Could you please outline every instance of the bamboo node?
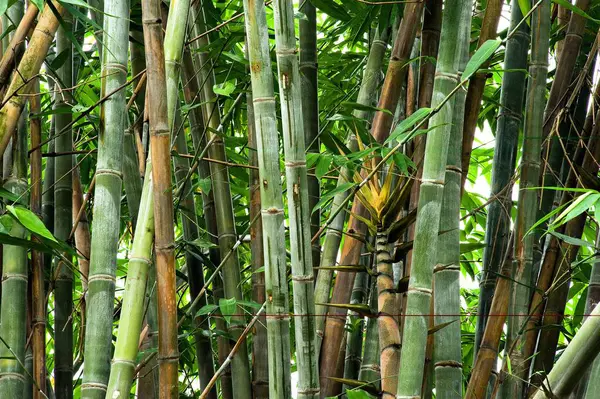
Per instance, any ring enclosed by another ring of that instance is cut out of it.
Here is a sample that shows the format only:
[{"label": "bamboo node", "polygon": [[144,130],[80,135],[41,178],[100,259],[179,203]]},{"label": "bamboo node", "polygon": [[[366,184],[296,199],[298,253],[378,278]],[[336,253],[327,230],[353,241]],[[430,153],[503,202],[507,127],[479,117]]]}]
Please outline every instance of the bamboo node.
[{"label": "bamboo node", "polygon": [[270,102],[275,103],[275,98],[273,97],[257,97],[253,98],[253,103],[266,102]]},{"label": "bamboo node", "polygon": [[282,209],[274,208],[276,207],[270,207],[272,208],[268,208],[262,211],[264,213],[272,215],[282,214],[284,213]]},{"label": "bamboo node", "polygon": [[88,382],[86,383],[82,383],[81,385],[81,389],[82,391],[86,389],[98,390],[107,391],[107,385],[102,383],[94,382]]},{"label": "bamboo node", "polygon": [[461,362],[459,362],[451,360],[448,360],[444,361],[440,361],[435,363],[434,366],[435,368],[442,367],[458,368],[462,368],[463,367]]},{"label": "bamboo node", "polygon": [[296,391],[299,393],[297,394],[300,394],[315,395],[320,393],[320,389],[318,388],[308,388],[306,389]]},{"label": "bamboo node", "polygon": [[432,289],[417,287],[409,287],[407,291],[408,292],[420,293],[425,294],[431,296],[432,294]]},{"label": "bamboo node", "polygon": [[292,277],[292,281],[299,282],[310,282],[314,281],[314,275],[312,274],[308,275],[293,275]]},{"label": "bamboo node", "polygon": [[179,361],[179,353],[175,353],[177,354],[166,356],[158,356],[157,359],[159,363],[162,362],[174,363]]},{"label": "bamboo node", "polygon": [[112,275],[108,274],[96,274],[88,277],[88,285],[97,280],[98,281],[104,281],[113,282],[113,284],[116,280],[116,277]]},{"label": "bamboo node", "polygon": [[127,74],[127,67],[119,63],[104,63],[102,66],[103,70],[105,70],[114,69],[119,70]]},{"label": "bamboo node", "polygon": [[116,170],[110,169],[97,169],[96,171],[96,175],[107,174],[116,176],[121,179],[122,179],[122,172]]},{"label": "bamboo node", "polygon": [[11,372],[6,372],[4,373],[0,373],[0,380],[5,379],[15,379],[23,381],[25,381],[25,379],[23,375],[17,373]]},{"label": "bamboo node", "polygon": [[150,259],[141,257],[130,257],[129,260],[129,262],[138,262],[143,263],[149,265],[152,263]]},{"label": "bamboo node", "polygon": [[5,272],[2,277],[2,281],[4,282],[6,280],[10,279],[14,279],[21,280],[25,282],[28,282],[28,278],[26,274],[16,273]]},{"label": "bamboo node", "polygon": [[293,167],[301,167],[306,166],[306,162],[303,160],[299,161],[289,162],[285,162],[285,166],[288,167],[292,168]]}]

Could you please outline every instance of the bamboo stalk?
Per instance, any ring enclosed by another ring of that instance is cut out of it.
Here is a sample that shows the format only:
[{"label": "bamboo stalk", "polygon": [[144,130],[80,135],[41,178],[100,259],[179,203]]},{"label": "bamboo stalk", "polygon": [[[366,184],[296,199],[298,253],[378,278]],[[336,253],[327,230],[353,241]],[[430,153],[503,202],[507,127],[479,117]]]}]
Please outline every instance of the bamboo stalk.
[{"label": "bamboo stalk", "polygon": [[[344,379],[358,379],[359,372],[361,367],[361,360],[364,324],[364,316],[355,312],[349,312],[347,324],[348,328],[346,343],[344,373]],[[369,276],[365,271],[357,275],[352,292],[350,304],[357,305],[361,305],[368,301],[369,293]],[[370,256],[364,256],[361,263],[369,267]],[[344,386],[345,389],[350,389],[350,386]]]},{"label": "bamboo stalk", "polygon": [[[92,231],[102,231],[102,234],[92,234],[86,322],[87,321],[84,352],[85,358],[82,388],[82,398],[101,398],[105,396],[110,372],[110,368],[116,265],[120,226],[118,222],[120,218],[122,183],[123,145],[123,132],[126,126],[126,100],[124,91],[117,91],[109,100],[103,104],[97,160],[94,199]],[[109,0],[104,3],[104,30],[106,34],[103,42],[105,49],[102,53],[102,94],[111,92],[125,83],[127,75],[127,60],[129,20],[123,16],[129,16],[129,2],[125,0]]]},{"label": "bamboo stalk", "polygon": [[[480,108],[487,79],[487,72],[480,72],[471,77],[468,88],[465,105],[462,150],[461,158],[462,162],[461,193],[464,189],[464,185],[467,178],[471,155]],[[489,0],[486,5],[485,12],[481,24],[481,28],[477,48],[481,47],[488,40],[494,39],[497,34],[497,30],[504,2],[504,0]],[[481,67],[487,68],[488,62]]]},{"label": "bamboo stalk", "polygon": [[[42,391],[34,390],[33,399],[41,399],[46,386],[46,362],[45,343],[46,307],[44,285],[44,255],[39,251],[31,251],[32,273],[32,328],[33,375],[35,383]],[[30,177],[32,185],[30,197],[31,211],[42,218],[42,166],[41,147],[32,152],[30,156]],[[38,147],[41,141],[42,127],[42,121],[35,115],[41,112],[40,96],[35,96],[30,99],[30,125],[31,147],[34,148]],[[39,81],[37,78],[32,87],[33,92],[39,92]]]},{"label": "bamboo stalk", "polygon": [[524,72],[518,71],[527,68],[527,56],[530,38],[528,24],[519,24],[523,18],[520,7],[512,6],[511,13],[510,31],[518,29],[507,42],[504,63],[505,72],[502,83],[501,96],[501,107],[498,113],[498,119],[496,131],[496,144],[492,166],[492,189],[489,197],[493,199],[488,208],[488,217],[486,221],[486,229],[484,253],[483,258],[483,275],[480,281],[480,289],[475,340],[475,353],[477,351],[484,332],[497,280],[496,275],[503,263],[510,233],[510,216],[507,211],[512,205],[512,179],[515,169],[519,131],[522,124],[522,114],[526,76]]},{"label": "bamboo stalk", "polygon": [[54,10],[53,11],[47,3],[46,5],[26,50],[18,66],[19,74],[14,74],[0,107],[0,153],[4,153],[12,134],[15,130],[21,113],[25,104],[25,98],[21,95],[30,93],[30,80],[39,73],[40,68],[45,58],[59,24],[58,20],[54,13],[61,17],[64,13],[64,8],[57,2],[52,2]]},{"label": "bamboo stalk", "polygon": [[[464,120],[467,93],[459,91],[455,96],[452,124],[449,137],[447,161],[445,172],[445,182],[442,200],[439,230],[443,232],[438,239],[437,263],[433,268],[434,312],[434,325],[441,325],[451,323],[434,334],[434,360],[436,399],[462,397],[462,356],[460,314],[461,309],[460,300],[460,215],[462,170],[461,165],[461,154],[464,130]],[[462,46],[457,49],[462,57],[458,62],[458,74],[462,73],[466,65],[469,53],[467,46]],[[468,25],[461,27],[466,30],[460,36],[459,41],[470,37],[470,20]],[[493,3],[489,2],[486,15]]]},{"label": "bamboo stalk", "polygon": [[529,69],[530,78],[528,84],[525,113],[523,150],[515,235],[513,276],[514,281],[511,286],[509,312],[511,316],[508,321],[507,347],[515,346],[510,359],[515,377],[507,379],[503,385],[503,394],[513,397],[521,397],[524,388],[523,376],[527,376],[526,363],[521,342],[520,330],[527,320],[531,296],[533,252],[534,236],[527,233],[536,219],[537,202],[538,192],[531,187],[537,187],[539,183],[541,146],[543,123],[542,110],[545,106],[546,78],[547,80],[550,21],[550,1],[543,0],[533,13],[531,22],[532,44],[532,53]]},{"label": "bamboo stalk", "polygon": [[[55,386],[56,394],[62,398],[71,398],[73,394],[72,382],[73,374],[73,326],[71,314],[73,307],[73,272],[64,258],[55,258],[55,324],[55,374],[56,382]],[[56,158],[54,194],[55,202],[54,227],[54,234],[58,239],[68,241],[72,227],[72,182],[73,156],[69,154]],[[62,85],[58,88],[60,92],[55,96],[55,110],[67,106],[72,103],[72,96],[69,90],[73,83],[73,70],[72,43],[69,36],[72,32],[72,17],[66,12],[63,16],[63,25],[57,30],[56,49],[58,54],[66,53],[65,61],[57,73]],[[68,127],[72,120],[72,113],[58,113],[55,122],[57,131],[65,129],[66,133],[56,137],[55,143],[57,152],[69,151],[73,150],[72,134]]]},{"label": "bamboo stalk", "polygon": [[[2,269],[2,289],[0,305],[0,336],[3,340],[0,344],[0,397],[14,398],[22,397],[26,378],[24,369],[26,334],[27,327],[26,312],[28,273],[27,249],[23,247],[4,244],[3,248]],[[13,163],[9,178],[4,184],[4,188],[17,195],[26,198],[28,186],[27,179],[27,139],[24,115],[20,119],[18,133],[14,135],[13,144]],[[9,232],[13,237],[26,238],[27,230],[17,221],[12,218]]]},{"label": "bamboo stalk", "polygon": [[298,366],[298,398],[315,398],[319,395],[318,354],[316,347],[316,332],[313,317],[315,311],[313,266],[311,248],[310,210],[308,193],[310,189],[307,178],[305,147],[305,135],[302,114],[302,104],[301,81],[297,56],[294,21],[294,8],[291,0],[275,0],[274,5],[276,51],[279,81],[287,191],[291,257],[296,355]]},{"label": "bamboo stalk", "polygon": [[[158,313],[159,340],[158,347],[159,381],[159,394],[161,398],[178,398],[178,361],[179,357],[177,339],[177,317],[174,244],[174,222],[171,182],[171,176],[169,112],[165,95],[168,85],[165,74],[165,54],[176,49],[163,46],[160,4],[159,0],[144,0],[142,4],[144,43],[148,49],[146,53],[148,105],[148,111],[150,126],[150,145],[153,165],[152,169],[155,227],[155,250],[157,277],[157,296],[162,301]],[[171,36],[168,30],[167,37]]]},{"label": "bamboo stalk", "polygon": [[[440,215],[447,159],[447,151],[456,100],[453,96],[430,120],[430,125],[449,124],[429,131],[425,151],[423,177],[420,190],[412,258],[412,266],[407,297],[406,314],[410,315],[405,321],[405,327],[403,333],[403,341],[411,344],[403,346],[401,352],[400,371],[397,398],[410,398],[421,395],[427,335],[428,316],[430,306],[433,271],[436,260],[436,251],[431,251],[438,241]],[[463,57],[463,50],[469,43],[467,35],[471,20],[471,1],[463,2],[448,1],[445,6],[446,11],[443,16],[441,41],[437,65],[432,105],[437,107],[438,102],[454,90],[459,82],[458,66]]]},{"label": "bamboo stalk", "polygon": [[267,317],[269,372],[269,398],[291,398],[289,323],[284,220],[282,194],[279,165],[279,151],[274,93],[269,54],[268,35],[264,2],[244,0],[244,6],[253,98],[259,169],[261,183],[261,207],[263,227],[263,244],[265,252],[265,273],[267,297]]},{"label": "bamboo stalk", "polygon": [[[379,346],[378,319],[373,317],[367,320],[364,348],[358,379],[372,384],[375,388],[379,389],[381,379],[380,375],[379,358],[380,351]],[[371,285],[369,304],[374,314],[377,306],[377,293],[376,282],[375,278]]]},{"label": "bamboo stalk", "polygon": [[[265,272],[259,270],[264,266],[263,229],[261,213],[260,176],[258,169],[251,169],[250,174],[249,192],[250,196],[250,207],[249,211],[251,220],[258,219],[250,228],[251,243],[252,279],[252,300],[257,303],[262,303],[266,302],[265,281]],[[269,391],[268,349],[268,341],[266,325],[266,317],[262,316],[255,328],[253,339],[252,358],[252,381],[254,399],[268,399]],[[256,133],[252,92],[248,90],[246,104],[247,104],[249,164],[258,168],[257,138]]]},{"label": "bamboo stalk", "polygon": [[[305,142],[308,153],[320,153],[320,143],[318,139],[319,127],[319,110],[317,90],[318,85],[317,48],[317,30],[316,9],[310,0],[300,1],[299,11],[306,17],[299,20],[299,69],[301,77],[302,107],[303,124],[305,131]],[[320,185],[318,177],[308,176],[308,191],[311,231],[311,237],[319,230],[321,211],[313,209],[320,199]],[[312,261],[314,267],[319,267],[321,254],[320,242],[314,242],[312,246]]]},{"label": "bamboo stalk", "polygon": [[[10,76],[10,74],[14,68],[16,59],[23,53],[25,39],[31,28],[34,24],[39,11],[37,6],[28,6],[26,12],[22,18],[18,18],[20,21],[16,29],[11,35],[10,42],[2,55],[0,62],[0,93],[4,93],[3,89]],[[14,5],[23,4],[22,2],[18,2]]]}]

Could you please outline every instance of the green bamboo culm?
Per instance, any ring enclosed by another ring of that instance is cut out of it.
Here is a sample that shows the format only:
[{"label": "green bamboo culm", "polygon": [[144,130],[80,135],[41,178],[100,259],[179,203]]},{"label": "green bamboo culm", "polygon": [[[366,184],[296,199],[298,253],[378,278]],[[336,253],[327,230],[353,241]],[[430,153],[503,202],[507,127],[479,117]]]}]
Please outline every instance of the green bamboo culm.
[{"label": "green bamboo culm", "polygon": [[[381,80],[381,70],[389,36],[388,29],[384,29],[372,43],[366,63],[361,84],[356,102],[364,105],[376,106],[377,87]],[[327,311],[326,305],[329,301],[333,271],[322,269],[318,271],[315,287],[315,305],[317,339],[317,350],[320,351],[324,330]],[[347,212],[338,212],[325,233],[320,263],[320,267],[332,267],[336,265],[340,245]],[[331,213],[335,214],[342,206],[346,207],[347,190],[335,195],[331,206]],[[351,181],[350,168],[343,167],[337,182],[337,188]],[[351,152],[359,150],[355,135],[351,132],[346,143]],[[367,118],[368,111],[355,109],[354,114],[357,118]]]},{"label": "green bamboo culm", "polygon": [[154,236],[154,222],[151,163],[147,162],[145,178],[139,209],[139,217],[136,225],[134,239],[129,257],[127,276],[119,326],[106,397],[116,399],[124,399],[129,397],[134,375],[135,363],[138,352],[139,338],[145,309],[144,302],[146,291],[146,284],[148,277],[148,270],[152,260],[151,256]]},{"label": "green bamboo culm", "polygon": [[291,398],[289,315],[286,262],[286,250],[282,190],[278,157],[279,147],[273,81],[270,64],[268,32],[264,1],[254,1],[244,0],[244,6],[255,120],[259,169],[261,183],[261,207],[263,227],[263,239],[267,301],[268,358],[269,362],[269,397],[285,399]]},{"label": "green bamboo culm", "polygon": [[[317,43],[317,15],[316,8],[310,0],[300,2],[299,12],[306,17],[299,19],[299,68],[301,77],[302,107],[303,124],[305,132],[305,143],[308,153],[318,154],[320,150],[320,141],[318,140],[319,126],[318,84]],[[311,213],[311,235],[315,235],[320,226],[321,211],[314,208],[320,198],[320,182],[316,176],[308,176],[308,185],[309,209]],[[319,266],[321,256],[320,239],[312,243],[312,260],[315,267]]]},{"label": "green bamboo culm", "polygon": [[497,276],[506,254],[510,233],[510,218],[505,209],[510,209],[512,191],[509,186],[515,169],[519,133],[522,123],[522,115],[526,77],[527,58],[530,39],[528,25],[521,22],[523,16],[520,8],[516,3],[512,7],[511,13],[510,32],[515,31],[507,41],[504,62],[504,67],[506,71],[503,76],[496,132],[496,143],[492,168],[492,187],[490,198],[496,199],[488,206],[483,264],[484,273],[479,283],[480,289],[475,340],[475,353],[478,350],[485,328],[487,318],[491,305],[496,284]]},{"label": "green bamboo culm", "polygon": [[[70,265],[64,259],[56,257],[54,261],[56,281],[55,286],[55,315],[54,319],[55,341],[55,366],[54,370],[56,379],[55,390],[59,398],[73,398],[73,329],[72,322],[73,300],[73,273]],[[58,239],[68,241],[72,227],[72,179],[73,157],[69,152],[73,151],[72,129],[68,127],[72,120],[72,113],[57,113],[56,118],[56,131],[62,133],[55,138],[55,150],[60,153],[68,153],[56,158],[55,165],[55,177],[54,194],[55,202],[54,225],[54,234]],[[67,54],[64,62],[57,72],[63,88],[73,87],[73,64],[71,34],[73,25],[71,15],[67,12],[63,17],[64,22],[57,32],[56,39],[56,54]],[[69,106],[72,102],[71,91],[64,90],[64,95],[59,94],[55,95],[55,108],[60,109]]]},{"label": "green bamboo culm", "polygon": [[[361,363],[362,346],[364,325],[364,316],[355,312],[349,312],[347,321],[348,331],[346,338],[346,348],[344,374],[344,379],[358,379]],[[369,283],[369,275],[365,272],[357,273],[352,291],[351,300],[350,305],[363,305],[368,301]],[[363,256],[360,263],[367,268],[369,268],[370,256]],[[345,385],[343,389],[351,389],[350,386]]]},{"label": "green bamboo culm", "polygon": [[287,192],[291,254],[296,355],[298,367],[298,398],[315,398],[319,397],[318,354],[316,347],[316,330],[313,316],[315,312],[314,297],[314,283],[311,244],[310,214],[306,162],[304,129],[302,115],[301,82],[297,55],[293,4],[292,0],[275,0],[274,5],[275,36],[281,108]]},{"label": "green bamboo culm", "polygon": [[[437,250],[437,263],[433,270],[434,282],[434,325],[442,325],[446,323],[451,323],[434,334],[434,343],[433,366],[435,374],[436,399],[450,399],[462,397],[462,357],[460,313],[461,309],[460,300],[460,213],[462,179],[461,161],[466,91],[461,90],[455,94],[454,115],[450,129],[450,133],[439,229],[443,233],[439,235]],[[460,75],[466,64],[469,49],[468,45],[460,47],[457,51],[461,51],[462,60],[458,62],[458,71]],[[465,30],[458,40],[468,40],[470,36],[470,19],[468,24],[464,26]]]},{"label": "green bamboo culm", "polygon": [[[442,199],[443,195],[449,142],[456,102],[456,95],[448,100],[430,120],[429,125],[435,128],[428,133],[425,152],[422,181],[419,191],[419,196],[412,261],[412,266],[407,295],[407,305],[403,341],[410,344],[403,345],[401,350],[399,380],[397,398],[413,398],[421,395],[429,319],[433,272],[437,257],[437,252],[431,249],[437,247]],[[469,45],[468,28],[471,21],[472,1],[448,0],[445,5],[445,11],[443,16],[441,38],[434,85],[432,106],[436,107],[460,82],[459,67],[463,59],[463,49]]]},{"label": "green bamboo culm", "polygon": [[[221,117],[219,111],[217,98],[213,89],[215,82],[213,67],[213,63],[206,48],[210,43],[207,35],[203,35],[200,39],[196,41],[198,50],[197,56],[201,66],[198,74],[202,89],[201,97],[204,120],[207,127],[207,139],[212,142],[208,150],[209,157],[221,163],[210,162],[210,168],[217,221],[219,249],[222,255],[233,250],[233,254],[227,257],[223,269],[223,285],[225,298],[230,299],[242,300],[241,279],[239,262],[236,244],[237,238],[228,167],[226,166],[227,158],[222,133]],[[252,397],[250,370],[246,345],[241,345],[235,354],[231,363],[233,396],[237,399],[248,399]],[[244,311],[242,307],[238,305],[235,313],[228,325],[228,331],[233,340],[237,340],[245,327]],[[195,31],[196,36],[205,33],[207,29],[204,6],[196,10]]]},{"label": "green bamboo culm", "polygon": [[[125,109],[126,105],[125,91],[121,90],[111,96],[109,100],[102,104],[96,173],[96,184],[94,196],[92,231],[91,250],[88,284],[87,312],[84,354],[85,358],[83,380],[81,388],[82,398],[105,398],[110,370],[116,263],[120,229],[120,218],[122,183],[123,145],[123,133],[127,125]],[[104,5],[104,33],[102,59],[102,95],[111,92],[125,83],[127,77],[129,18],[129,0],[105,0]]]},{"label": "green bamboo culm", "polygon": [[[380,355],[379,344],[378,321],[376,317],[370,317],[367,321],[363,352],[358,379],[369,383],[379,390],[380,386],[380,370],[379,363]],[[377,313],[377,301],[378,297],[376,278],[370,283],[369,307],[372,313]]]},{"label": "green bamboo culm", "polygon": [[[26,316],[26,309],[28,278],[28,270],[27,247],[5,245],[3,246],[2,269],[2,284],[0,318],[0,336],[2,340],[0,344],[0,398],[18,398],[23,397],[26,375],[23,367],[25,360],[25,347],[27,335]],[[18,134],[13,135],[13,165],[8,179],[4,184],[4,188],[27,201],[28,184],[27,179],[27,133],[23,116],[19,120]],[[21,224],[6,214],[3,218],[10,224],[9,234],[14,237],[21,238],[26,238],[26,230]]]},{"label": "green bamboo culm", "polygon": [[532,45],[525,113],[523,151],[522,155],[518,203],[515,227],[514,258],[512,276],[514,282],[511,287],[508,313],[512,316],[508,318],[507,347],[513,350],[509,353],[514,377],[508,375],[502,386],[502,397],[521,398],[527,385],[522,378],[526,378],[528,371],[524,366],[528,363],[521,344],[522,330],[528,319],[533,280],[532,272],[534,251],[534,234],[526,234],[536,221],[538,206],[538,191],[532,188],[539,186],[540,162],[543,131],[543,112],[546,105],[546,86],[548,71],[548,61],[550,26],[550,0],[544,0],[533,12],[531,22],[531,39]]}]

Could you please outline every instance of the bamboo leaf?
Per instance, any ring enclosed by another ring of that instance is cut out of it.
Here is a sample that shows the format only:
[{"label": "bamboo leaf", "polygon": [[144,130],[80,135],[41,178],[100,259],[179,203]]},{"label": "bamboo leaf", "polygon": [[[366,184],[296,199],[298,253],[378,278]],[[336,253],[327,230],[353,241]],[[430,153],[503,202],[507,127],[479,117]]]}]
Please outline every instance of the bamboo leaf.
[{"label": "bamboo leaf", "polygon": [[346,390],[346,394],[348,399],[371,399],[374,397],[373,396],[362,390]]},{"label": "bamboo leaf", "polygon": [[227,299],[222,297],[219,301],[219,305],[220,311],[222,316],[228,324],[230,323],[232,316],[234,316],[236,312],[236,308],[237,302],[235,298],[231,298]]},{"label": "bamboo leaf", "polygon": [[358,103],[354,102],[342,102],[341,104],[343,107],[355,110],[369,111],[378,112],[378,111],[386,113],[390,115],[392,115],[392,114],[389,110],[368,105]]},{"label": "bamboo leaf", "polygon": [[494,53],[498,49],[502,42],[501,40],[488,40],[479,48],[471,58],[468,63],[461,77],[461,80],[466,80],[470,78]]},{"label": "bamboo leaf", "polygon": [[332,198],[339,193],[345,192],[351,188],[356,184],[348,182],[346,183],[342,183],[332,190],[321,196],[321,197],[311,212],[314,212],[319,209],[327,202]]},{"label": "bamboo leaf", "polygon": [[408,291],[410,276],[405,276],[399,280],[398,283],[396,291],[397,294],[402,294]]},{"label": "bamboo leaf", "polygon": [[235,88],[235,84],[231,81],[227,81],[213,86],[213,90],[216,94],[225,96],[229,96],[234,92]]},{"label": "bamboo leaf", "polygon": [[460,253],[463,254],[472,252],[476,250],[481,249],[485,247],[485,243],[475,242],[473,243],[460,243]]},{"label": "bamboo leaf", "polygon": [[212,304],[208,304],[200,308],[196,314],[196,316],[200,316],[209,314],[215,310],[219,308],[217,305]]},{"label": "bamboo leaf", "polygon": [[340,271],[343,272],[364,272],[368,269],[363,266],[359,265],[353,266],[349,265],[351,266],[328,266],[316,267],[313,269],[320,270]]},{"label": "bamboo leaf", "polygon": [[326,377],[329,379],[343,384],[352,387],[359,388],[367,392],[377,396],[379,395],[379,392],[375,386],[371,382],[359,380],[345,378],[331,377]]},{"label": "bamboo leaf", "polygon": [[58,242],[46,227],[42,221],[32,212],[28,209],[20,206],[16,206],[8,205],[7,210],[28,230],[35,234],[54,242],[58,244]]},{"label": "bamboo leaf", "polygon": [[450,325],[458,320],[457,318],[456,320],[454,320],[436,325],[428,329],[428,335],[434,334],[436,332]]},{"label": "bamboo leaf", "polygon": [[348,21],[352,18],[345,10],[344,8],[332,0],[311,0],[311,3],[317,8],[332,17],[337,19],[341,21]]},{"label": "bamboo leaf", "polygon": [[588,247],[594,247],[593,243],[592,243],[573,237],[562,234],[555,231],[551,231],[548,233],[571,245],[581,247],[581,246]]},{"label": "bamboo leaf", "polygon": [[407,118],[399,123],[393,131],[385,142],[386,143],[396,140],[399,136],[408,131],[416,125],[417,125],[431,114],[432,110],[431,108],[420,108],[412,114]]},{"label": "bamboo leaf", "polygon": [[576,217],[582,213],[586,211],[600,199],[600,194],[589,191],[578,197],[560,214],[552,224],[550,228],[555,228],[558,226],[563,224]]},{"label": "bamboo leaf", "polygon": [[331,304],[317,303],[316,305],[326,306],[335,308],[348,310],[357,313],[362,316],[369,317],[374,317],[376,316],[368,305],[364,304]]},{"label": "bamboo leaf", "polygon": [[[531,8],[531,1],[529,0],[518,0],[518,5],[520,8],[521,13],[523,16],[528,14],[530,12]],[[530,24],[529,19],[526,21],[529,26]]]},{"label": "bamboo leaf", "polygon": [[[564,8],[569,10],[576,14],[596,23],[600,23],[600,20],[594,18],[582,10],[578,7],[574,5],[570,2],[565,0],[552,0],[552,2],[556,3]],[[519,4],[524,3],[528,3],[528,1],[526,0],[519,0]]]},{"label": "bamboo leaf", "polygon": [[388,232],[388,239],[390,243],[398,241],[400,237],[406,230],[416,219],[417,209],[415,208],[409,214],[402,218],[393,222]]}]

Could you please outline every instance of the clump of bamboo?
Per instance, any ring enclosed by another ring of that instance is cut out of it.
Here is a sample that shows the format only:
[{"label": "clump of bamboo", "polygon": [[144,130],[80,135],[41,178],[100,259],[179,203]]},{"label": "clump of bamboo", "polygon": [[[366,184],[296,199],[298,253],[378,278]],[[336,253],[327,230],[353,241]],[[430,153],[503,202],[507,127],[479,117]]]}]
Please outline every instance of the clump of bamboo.
[{"label": "clump of bamboo", "polygon": [[259,170],[261,181],[261,202],[263,229],[263,242],[265,250],[265,271],[267,298],[267,318],[270,397],[287,398],[291,396],[290,368],[289,316],[285,245],[284,217],[279,165],[279,148],[273,84],[270,63],[268,35],[264,2],[244,0],[244,6],[254,108]]},{"label": "clump of bamboo", "polygon": [[[419,193],[419,200],[415,230],[415,235],[412,258],[412,265],[407,296],[407,304],[405,326],[403,333],[403,341],[411,344],[402,346],[397,396],[401,398],[421,395],[427,336],[428,317],[431,299],[433,270],[436,262],[437,252],[430,249],[437,247],[441,207],[445,178],[448,146],[455,108],[456,98],[450,98],[430,120],[430,125],[435,127],[428,133],[423,168],[423,175]],[[463,57],[463,48],[469,44],[468,34],[471,18],[471,1],[448,1],[445,5],[439,54],[437,64],[432,106],[437,106],[459,83],[458,67]]]},{"label": "clump of bamboo", "polygon": [[[103,103],[98,150],[94,199],[92,231],[99,232],[92,235],[87,304],[84,371],[82,387],[82,398],[100,398],[105,396],[110,370],[110,364],[117,250],[119,241],[122,182],[123,132],[126,127],[126,100],[124,91],[120,90],[111,96],[110,101]],[[125,83],[127,74],[128,37],[129,27],[129,2],[125,0],[106,0],[104,6],[104,30],[106,34],[103,42],[105,49],[102,53],[102,93],[109,93]]]},{"label": "clump of bamboo", "polygon": [[510,298],[507,340],[507,348],[515,347],[510,356],[515,378],[508,377],[501,388],[512,397],[521,397],[524,387],[523,378],[529,372],[524,365],[528,364],[524,354],[524,345],[521,345],[521,331],[527,320],[530,308],[534,242],[534,234],[526,234],[536,221],[536,212],[538,208],[538,191],[532,188],[539,186],[541,148],[543,125],[543,110],[545,106],[546,84],[548,69],[548,59],[550,24],[550,1],[543,0],[540,6],[533,12],[531,25],[532,39],[532,54],[529,69],[530,78],[528,83],[525,113],[523,150],[521,165],[521,175],[515,232],[513,277],[514,281],[511,287]]}]

